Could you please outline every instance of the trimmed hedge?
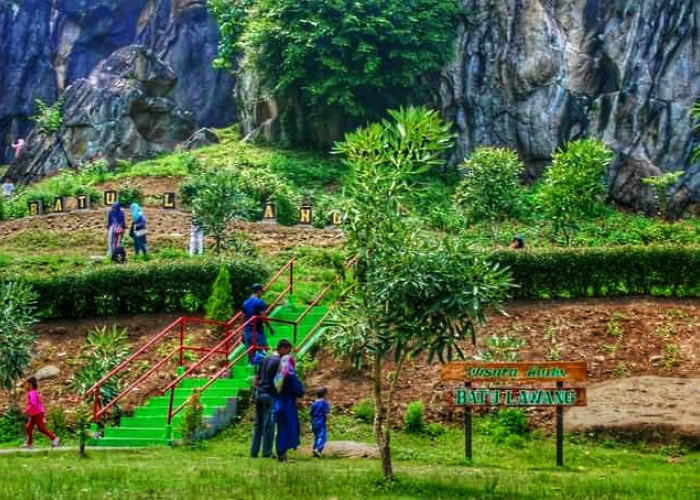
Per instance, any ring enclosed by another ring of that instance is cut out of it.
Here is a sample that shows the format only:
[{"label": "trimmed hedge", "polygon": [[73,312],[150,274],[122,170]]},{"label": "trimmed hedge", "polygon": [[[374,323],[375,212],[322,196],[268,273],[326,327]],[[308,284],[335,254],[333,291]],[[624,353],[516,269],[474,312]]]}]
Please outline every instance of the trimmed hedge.
[{"label": "trimmed hedge", "polygon": [[632,295],[643,295],[689,297],[700,297],[700,246],[629,246],[598,248],[509,251],[493,252],[493,260],[511,269],[514,283],[518,286],[512,292],[513,298],[532,299],[591,297],[606,297]]},{"label": "trimmed hedge", "polygon": [[[64,318],[69,319],[117,314],[129,314],[178,311],[182,309],[181,299],[190,292],[204,304],[211,293],[211,288],[222,262],[195,263],[182,263],[129,265],[123,266],[115,265],[102,269],[76,274],[61,274],[46,278],[23,278],[38,294],[39,315],[43,318]],[[259,261],[247,259],[224,262],[230,272],[235,310],[249,294],[250,285],[256,282],[264,282],[269,275],[268,269]]]}]

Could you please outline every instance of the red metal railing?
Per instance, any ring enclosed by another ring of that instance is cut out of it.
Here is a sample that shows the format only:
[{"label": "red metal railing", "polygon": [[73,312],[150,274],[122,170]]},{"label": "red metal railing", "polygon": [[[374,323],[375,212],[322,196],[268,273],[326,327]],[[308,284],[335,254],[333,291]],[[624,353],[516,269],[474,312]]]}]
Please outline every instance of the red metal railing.
[{"label": "red metal railing", "polygon": [[[293,344],[296,351],[301,347],[298,343],[298,328],[301,323],[308,315],[323,299],[333,286],[341,280],[343,276],[337,276],[335,280],[327,285],[311,302],[302,314],[294,321],[268,317],[266,321],[293,326]],[[255,316],[244,323],[239,329],[243,328],[252,321],[254,326],[251,346],[238,355],[234,360],[230,361],[207,381],[199,390],[200,395],[212,386],[214,382],[228,373],[245,356],[263,348],[257,345],[257,333],[254,328],[259,317]],[[212,352],[202,359],[185,373],[162,390],[163,395],[169,390],[171,390],[168,414],[168,425],[172,424],[172,419],[185,408],[187,401],[183,402],[177,408],[173,409],[175,389],[180,382],[199,367],[202,363],[215,354]],[[293,261],[291,261],[281,270],[276,274],[273,280],[279,277],[288,266],[290,270],[290,284],[268,308],[269,313],[279,301],[287,292],[291,293],[293,289]],[[306,341],[321,327],[333,310],[342,301],[342,294],[334,304],[313,327],[308,333],[301,345]],[[345,269],[347,270],[354,266],[357,260],[353,259],[346,264]]]},{"label": "red metal railing", "polygon": [[[243,313],[239,312],[227,322],[213,321],[202,318],[186,317],[180,317],[152,338],[126,359],[104,376],[87,391],[82,397],[83,401],[91,396],[94,398],[93,406],[93,421],[96,422],[138,386],[144,382],[178,354],[178,366],[184,366],[184,355],[185,351],[204,352],[211,355],[218,353],[224,354],[227,358],[234,349],[240,344],[241,340],[236,341],[235,335],[226,335],[242,317]],[[103,407],[100,407],[101,389],[107,382],[118,374],[127,370],[134,361],[162,341],[178,329],[179,344],[176,348],[147,371]],[[214,348],[185,346],[185,331],[188,325],[216,326],[222,328],[226,338]],[[270,288],[288,269],[289,273],[289,285],[279,295],[271,305],[269,310],[281,301],[283,297],[294,290],[293,277],[294,259],[291,259],[269,280],[265,288]],[[234,332],[241,332],[243,327],[237,327]]]}]

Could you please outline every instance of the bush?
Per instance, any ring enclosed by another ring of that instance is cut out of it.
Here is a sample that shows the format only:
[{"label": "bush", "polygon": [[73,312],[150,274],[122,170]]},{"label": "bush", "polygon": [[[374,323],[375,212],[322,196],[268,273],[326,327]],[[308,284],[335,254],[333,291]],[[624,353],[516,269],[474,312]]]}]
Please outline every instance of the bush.
[{"label": "bush", "polygon": [[58,406],[49,409],[47,416],[47,425],[55,434],[61,437],[65,437],[69,432],[69,428],[65,412],[62,407]]},{"label": "bush", "polygon": [[498,414],[496,421],[498,427],[505,430],[508,435],[512,435],[523,436],[527,435],[527,423],[528,421],[527,416],[523,411],[515,409],[501,409]]},{"label": "bush", "polygon": [[180,425],[180,431],[183,443],[190,446],[196,442],[198,433],[205,428],[203,420],[204,409],[201,401],[200,392],[196,389],[190,397],[185,407],[183,416]]},{"label": "bush", "polygon": [[404,430],[408,433],[417,434],[422,433],[425,429],[425,424],[423,419],[424,407],[423,403],[419,401],[414,401],[408,405],[404,419]]},{"label": "bush", "polygon": [[230,274],[226,266],[222,265],[219,270],[217,277],[212,287],[212,292],[205,306],[206,315],[207,319],[219,321],[228,321],[234,314],[234,310],[233,295]]},{"label": "bush", "polygon": [[123,185],[119,191],[118,196],[118,200],[120,204],[124,207],[129,207],[133,203],[141,204],[143,197],[143,193],[139,187],[131,185],[127,180]]},{"label": "bush", "polygon": [[12,405],[3,412],[0,416],[0,443],[4,443],[14,441],[21,438],[24,434],[24,426],[26,419],[20,407]]},{"label": "bush", "polygon": [[493,259],[501,265],[509,268],[516,286],[511,293],[515,299],[530,299],[625,296],[630,295],[646,295],[688,297],[700,297],[700,246],[629,246],[623,247],[537,250],[533,251],[502,251],[493,253]]},{"label": "bush", "polygon": [[357,421],[370,424],[374,422],[375,414],[375,410],[374,406],[372,402],[369,398],[366,398],[357,403],[352,409],[352,413]]},{"label": "bush", "polygon": [[[132,314],[180,311],[182,297],[190,293],[203,303],[210,295],[212,286],[221,264],[214,262],[194,264],[186,263],[149,264],[111,267],[74,274],[59,274],[43,277],[28,277],[24,280],[32,286],[38,296],[39,315],[44,318],[63,318],[70,319],[118,314]],[[225,264],[231,277],[234,304],[239,304],[246,298],[250,285],[256,282],[263,282],[270,273],[260,261],[242,258],[229,261]]]},{"label": "bush", "polygon": [[426,426],[425,434],[433,438],[435,438],[443,435],[447,432],[447,428],[443,424],[439,423],[431,423]]}]

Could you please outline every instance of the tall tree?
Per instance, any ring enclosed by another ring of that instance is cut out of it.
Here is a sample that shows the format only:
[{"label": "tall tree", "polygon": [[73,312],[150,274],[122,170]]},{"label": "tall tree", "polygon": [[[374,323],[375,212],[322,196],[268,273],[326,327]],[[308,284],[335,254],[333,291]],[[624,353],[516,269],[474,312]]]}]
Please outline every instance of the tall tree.
[{"label": "tall tree", "polygon": [[[484,261],[458,241],[439,239],[423,234],[414,218],[405,215],[411,204],[421,194],[416,182],[427,171],[442,163],[441,153],[452,145],[449,130],[435,113],[424,109],[406,109],[389,113],[393,120],[368,126],[350,134],[337,148],[353,171],[347,214],[347,246],[358,258],[354,294],[340,310],[337,325],[332,331],[332,343],[337,354],[354,360],[365,359],[371,364],[375,410],[374,435],[381,455],[383,473],[388,478],[393,477],[390,442],[390,424],[393,408],[393,397],[406,360],[427,351],[430,360],[446,360],[461,354],[459,342],[475,334],[475,325],[484,319],[484,309],[498,304],[508,289],[508,277],[505,272]],[[389,385],[385,387],[388,361],[396,363]]]}]

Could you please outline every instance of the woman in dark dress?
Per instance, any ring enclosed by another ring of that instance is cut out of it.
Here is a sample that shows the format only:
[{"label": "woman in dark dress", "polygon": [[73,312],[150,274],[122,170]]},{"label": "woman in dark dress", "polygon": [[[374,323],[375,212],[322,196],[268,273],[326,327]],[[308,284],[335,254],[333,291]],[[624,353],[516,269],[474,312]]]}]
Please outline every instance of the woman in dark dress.
[{"label": "woman in dark dress", "polygon": [[304,389],[302,384],[295,372],[295,362],[293,356],[287,355],[282,357],[275,381],[278,394],[274,412],[277,425],[277,438],[276,443],[278,460],[283,461],[287,460],[287,450],[296,449],[300,444],[300,427],[297,404],[296,400],[304,395]]}]

